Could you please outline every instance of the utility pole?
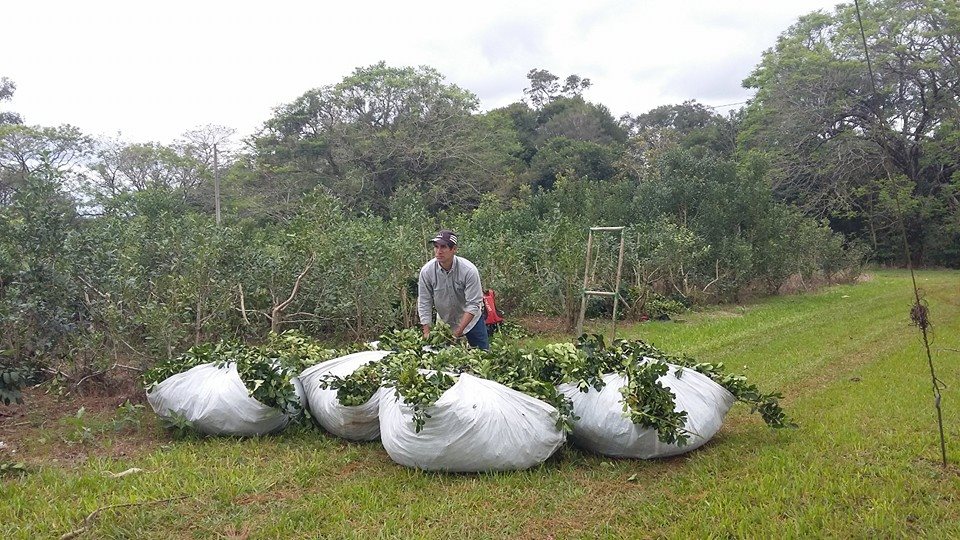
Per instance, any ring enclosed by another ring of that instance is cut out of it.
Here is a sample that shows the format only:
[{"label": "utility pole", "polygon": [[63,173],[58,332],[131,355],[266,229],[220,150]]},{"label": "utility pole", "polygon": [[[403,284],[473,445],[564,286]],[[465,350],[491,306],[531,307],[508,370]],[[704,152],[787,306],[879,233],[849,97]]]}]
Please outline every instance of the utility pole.
[{"label": "utility pole", "polygon": [[218,153],[216,142],[213,146],[213,157],[214,177],[215,199],[215,205],[216,225],[221,226],[220,190],[219,170],[218,163]]}]

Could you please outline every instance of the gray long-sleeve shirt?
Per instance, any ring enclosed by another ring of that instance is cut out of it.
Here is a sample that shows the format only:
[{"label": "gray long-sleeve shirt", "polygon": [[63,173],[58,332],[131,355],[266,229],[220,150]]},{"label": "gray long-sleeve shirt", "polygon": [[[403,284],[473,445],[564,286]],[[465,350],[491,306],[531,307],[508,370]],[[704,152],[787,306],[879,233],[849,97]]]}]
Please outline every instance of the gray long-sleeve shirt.
[{"label": "gray long-sleeve shirt", "polygon": [[450,271],[444,271],[436,259],[431,259],[420,270],[418,285],[418,311],[421,325],[432,325],[432,313],[435,308],[440,320],[455,329],[466,311],[475,316],[463,331],[467,333],[479,322],[482,305],[482,287],[478,270],[475,265],[465,258],[455,256]]}]

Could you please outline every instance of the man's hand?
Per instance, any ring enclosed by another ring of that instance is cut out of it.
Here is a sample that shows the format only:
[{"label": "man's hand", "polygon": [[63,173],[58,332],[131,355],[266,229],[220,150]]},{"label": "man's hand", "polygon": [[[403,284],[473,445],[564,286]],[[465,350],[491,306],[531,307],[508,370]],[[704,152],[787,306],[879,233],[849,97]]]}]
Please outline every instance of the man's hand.
[{"label": "man's hand", "polygon": [[423,337],[426,338],[429,336],[431,327],[429,326],[431,325],[422,325],[422,329]]},{"label": "man's hand", "polygon": [[453,330],[453,336],[455,339],[459,339],[463,337],[466,328],[473,319],[474,315],[468,312],[464,312],[460,322],[456,329]]}]

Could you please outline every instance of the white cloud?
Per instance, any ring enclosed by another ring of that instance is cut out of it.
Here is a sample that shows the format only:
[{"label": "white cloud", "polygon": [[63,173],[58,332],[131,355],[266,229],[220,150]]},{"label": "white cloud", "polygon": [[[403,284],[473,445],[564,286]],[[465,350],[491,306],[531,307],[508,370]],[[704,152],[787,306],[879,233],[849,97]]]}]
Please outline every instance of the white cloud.
[{"label": "white cloud", "polygon": [[30,124],[73,124],[93,135],[122,133],[126,139],[169,141],[190,128],[210,123],[228,125],[247,135],[271,116],[272,109],[315,87],[336,83],[353,70],[383,60],[394,66],[430,65],[455,83],[477,94],[485,110],[520,100],[530,68],[544,68],[561,77],[575,73],[594,81],[585,97],[609,106],[614,114],[643,112],[657,106],[693,98],[708,104],[744,99],[750,94],[738,86],[781,32],[803,14],[818,8],[831,9],[833,2],[822,0],[745,0],[734,2],[657,0],[637,1],[617,0],[536,2],[497,0],[469,4],[432,0],[413,2],[363,1],[348,3],[296,1],[246,2],[169,0],[165,2],[37,0],[4,5],[6,23],[0,37],[0,73],[19,85],[13,101],[3,107],[20,113]]}]

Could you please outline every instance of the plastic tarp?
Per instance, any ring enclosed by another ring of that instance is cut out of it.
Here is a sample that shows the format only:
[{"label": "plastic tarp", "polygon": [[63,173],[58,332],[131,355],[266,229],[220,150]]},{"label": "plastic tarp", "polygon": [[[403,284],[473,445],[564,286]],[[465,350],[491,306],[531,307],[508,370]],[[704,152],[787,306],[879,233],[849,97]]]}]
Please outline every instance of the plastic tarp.
[{"label": "plastic tarp", "polygon": [[359,441],[375,440],[380,436],[379,407],[381,397],[387,390],[381,389],[366,403],[356,406],[347,406],[340,403],[337,398],[337,390],[319,389],[320,378],[327,374],[343,377],[350,375],[358,368],[365,364],[379,361],[393,351],[363,351],[330,360],[308,368],[301,373],[300,378],[306,397],[310,412],[320,425],[329,432],[341,438]]},{"label": "plastic tarp", "polygon": [[393,392],[380,400],[380,427],[382,443],[390,457],[399,464],[425,470],[465,472],[520,470],[534,466],[548,459],[565,441],[565,433],[557,427],[558,411],[551,405],[495,382],[463,373],[427,412],[430,416],[419,433],[415,432],[411,406],[404,403]]},{"label": "plastic tarp", "polygon": [[571,437],[572,442],[591,451],[608,456],[647,459],[671,456],[691,451],[703,445],[714,436],[721,427],[724,417],[736,399],[731,393],[708,377],[689,368],[683,369],[680,378],[676,378],[677,366],[669,365],[669,371],[658,380],[675,394],[675,410],[687,411],[687,419],[684,427],[689,433],[689,441],[682,446],[662,443],[654,429],[638,426],[625,417],[620,389],[627,384],[626,378],[618,374],[607,374],[603,376],[605,387],[599,391],[592,388],[587,392],[581,392],[575,385],[569,384],[560,385],[559,389],[572,400],[574,414],[580,418],[574,421]]},{"label": "plastic tarp", "polygon": [[[148,401],[155,412],[161,417],[170,418],[176,413],[192,423],[193,427],[202,433],[210,435],[251,436],[268,434],[283,429],[289,422],[291,417],[277,409],[266,405],[251,397],[238,372],[235,363],[231,362],[223,367],[218,367],[214,364],[204,364],[170,377],[159,383],[147,395]],[[294,378],[292,382],[298,395],[303,399],[303,392],[298,379]]]}]

